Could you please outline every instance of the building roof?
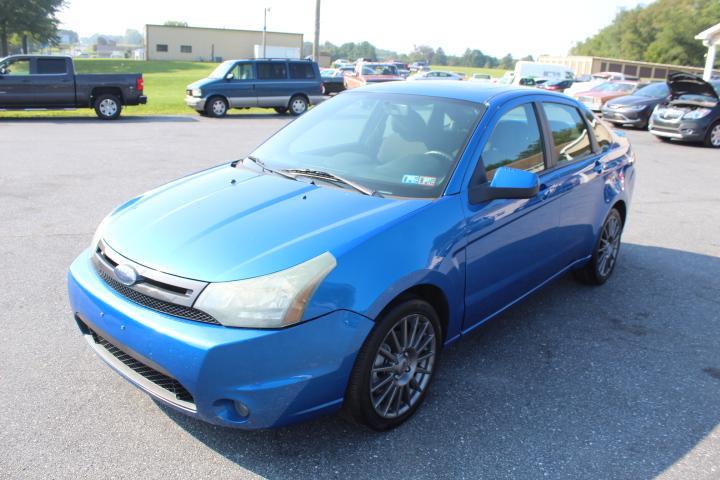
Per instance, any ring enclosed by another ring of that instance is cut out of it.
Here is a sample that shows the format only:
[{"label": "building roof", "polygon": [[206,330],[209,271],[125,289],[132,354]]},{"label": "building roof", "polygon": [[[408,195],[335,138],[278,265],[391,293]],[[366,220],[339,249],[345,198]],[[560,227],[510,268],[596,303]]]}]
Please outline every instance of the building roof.
[{"label": "building roof", "polygon": [[[205,30],[223,32],[239,32],[262,33],[262,30],[235,29],[227,28],[201,27],[190,26],[170,25],[150,24],[146,24],[146,28],[149,27],[172,28],[182,29],[201,30]],[[267,30],[266,33],[269,34],[279,34],[290,35],[303,36],[303,33],[287,32],[280,32]]]},{"label": "building roof", "polygon": [[709,43],[720,43],[720,23],[709,28],[695,36],[695,39],[703,41]]}]

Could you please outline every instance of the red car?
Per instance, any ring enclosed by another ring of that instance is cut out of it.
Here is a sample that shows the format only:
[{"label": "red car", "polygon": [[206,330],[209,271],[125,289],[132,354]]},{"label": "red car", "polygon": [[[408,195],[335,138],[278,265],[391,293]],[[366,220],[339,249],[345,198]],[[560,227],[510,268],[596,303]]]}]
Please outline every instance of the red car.
[{"label": "red car", "polygon": [[400,81],[405,80],[400,74],[395,64],[389,63],[378,63],[360,62],[356,65],[354,73],[345,74],[344,81],[346,89],[350,89],[360,87],[368,84],[392,81]]}]

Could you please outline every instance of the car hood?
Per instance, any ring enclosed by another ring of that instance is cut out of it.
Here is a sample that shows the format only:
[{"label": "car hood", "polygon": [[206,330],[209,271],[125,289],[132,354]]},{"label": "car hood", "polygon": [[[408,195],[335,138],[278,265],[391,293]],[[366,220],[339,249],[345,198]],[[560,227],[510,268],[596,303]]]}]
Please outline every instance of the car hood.
[{"label": "car hood", "polygon": [[661,98],[651,97],[646,96],[627,95],[619,97],[610,100],[605,104],[608,106],[624,106],[647,105],[651,105],[659,103],[665,99]]},{"label": "car hood", "polygon": [[208,78],[204,78],[204,79],[199,80],[192,83],[185,88],[190,89],[202,88],[207,85],[208,85],[217,81],[217,79]]},{"label": "car hood", "polygon": [[712,98],[717,101],[718,99],[718,93],[712,85],[704,80],[700,77],[691,74],[683,73],[676,73],[669,76],[667,83],[673,98],[677,98],[683,95],[687,94],[707,96]]},{"label": "car hood", "polygon": [[109,245],[123,256],[148,267],[178,276],[211,282],[238,280],[268,274],[291,267],[329,251],[337,257],[357,243],[431,202],[427,200],[406,200],[366,196],[350,190],[312,184],[260,173],[253,170],[224,165],[176,181],[140,196],[117,209],[105,222],[102,237]]}]

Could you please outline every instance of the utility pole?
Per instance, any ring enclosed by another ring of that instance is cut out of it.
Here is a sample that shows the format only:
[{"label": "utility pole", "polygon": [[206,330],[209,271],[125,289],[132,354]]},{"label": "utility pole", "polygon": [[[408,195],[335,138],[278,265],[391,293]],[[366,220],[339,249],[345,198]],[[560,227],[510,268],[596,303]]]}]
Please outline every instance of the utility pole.
[{"label": "utility pole", "polygon": [[264,10],[264,21],[263,25],[262,46],[262,58],[267,58],[266,49],[267,43],[266,39],[267,21],[267,14],[270,9],[269,7],[265,7]]},{"label": "utility pole", "polygon": [[315,30],[314,34],[313,53],[313,58],[315,62],[319,62],[319,57],[320,53],[319,48],[320,48],[319,44],[320,26],[320,0],[316,0]]}]

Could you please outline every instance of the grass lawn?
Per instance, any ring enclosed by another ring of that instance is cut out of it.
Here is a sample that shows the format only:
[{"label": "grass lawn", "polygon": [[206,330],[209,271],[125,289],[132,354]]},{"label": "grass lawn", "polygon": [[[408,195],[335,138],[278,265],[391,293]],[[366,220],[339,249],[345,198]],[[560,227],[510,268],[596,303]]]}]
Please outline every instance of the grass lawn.
[{"label": "grass lawn", "polygon": [[[148,103],[144,105],[124,108],[123,115],[164,115],[193,114],[192,110],[184,105],[185,86],[196,80],[204,78],[214,69],[217,64],[209,63],[178,61],[142,61],[107,59],[75,59],[76,73],[142,73],[144,77],[145,94],[148,98]],[[63,116],[95,117],[95,112],[91,109],[79,109],[71,111],[0,112],[0,119],[9,118]],[[430,67],[435,70],[447,70],[465,73],[469,76],[475,73],[487,73],[497,78],[504,74],[505,70],[468,67],[431,66]],[[251,113],[269,112],[267,109],[247,109],[245,110],[233,110],[232,113],[244,112]]]}]

